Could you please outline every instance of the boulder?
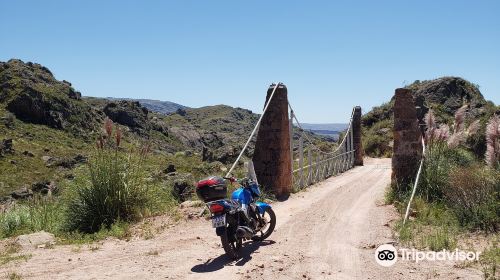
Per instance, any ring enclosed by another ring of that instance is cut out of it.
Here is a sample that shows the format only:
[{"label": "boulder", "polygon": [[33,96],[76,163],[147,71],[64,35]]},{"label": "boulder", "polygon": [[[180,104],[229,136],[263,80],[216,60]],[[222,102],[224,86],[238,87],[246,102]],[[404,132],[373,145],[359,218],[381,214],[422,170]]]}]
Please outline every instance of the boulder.
[{"label": "boulder", "polygon": [[33,196],[33,192],[27,187],[23,187],[23,188],[17,190],[11,193],[11,197],[14,199],[25,199],[29,198]]},{"label": "boulder", "polygon": [[31,191],[34,193],[40,193],[45,195],[50,194],[48,193],[54,194],[58,192],[58,188],[54,181],[42,181],[40,182],[38,182],[31,185]]},{"label": "boulder", "polygon": [[3,117],[0,118],[0,123],[3,123],[6,127],[10,129],[14,128],[14,119],[15,119],[14,115],[10,113],[6,113]]},{"label": "boulder", "polygon": [[54,158],[50,156],[42,156],[41,158],[45,163],[46,165],[54,160]]},{"label": "boulder", "polygon": [[158,131],[166,136],[170,135],[169,134],[169,131],[166,123],[161,119],[157,117],[153,117],[150,121],[151,128],[154,130]]},{"label": "boulder", "polygon": [[32,152],[28,151],[23,151],[23,153],[21,154],[25,155],[23,156],[34,157],[34,154]]},{"label": "boulder", "polygon": [[44,231],[40,231],[35,233],[23,235],[18,236],[15,240],[15,243],[22,247],[24,249],[36,248],[41,245],[54,245],[56,242],[55,236],[52,234]]},{"label": "boulder", "polygon": [[169,173],[166,179],[167,181],[167,185],[171,186],[171,193],[178,201],[182,202],[187,200],[191,197],[195,190],[195,183],[194,176],[190,173],[179,173],[173,172]]},{"label": "boulder", "polygon": [[186,116],[187,113],[186,110],[185,110],[181,108],[180,108],[176,110],[175,113],[181,116]]},{"label": "boulder", "polygon": [[75,165],[88,162],[87,161],[87,157],[80,154],[79,154],[74,157],[70,158],[62,158],[47,156],[42,156],[42,159],[47,167],[61,167],[69,169],[73,168]]},{"label": "boulder", "polygon": [[14,152],[13,144],[13,140],[11,139],[5,139],[0,142],[0,156],[8,154],[13,154]]},{"label": "boulder", "polygon": [[175,166],[173,164],[169,164],[166,169],[165,168],[163,172],[167,174],[170,173],[175,172],[176,170]]},{"label": "boulder", "polygon": [[3,213],[4,213],[9,210],[9,209],[15,205],[15,200],[10,196],[3,196],[5,197],[0,197],[0,214]]}]

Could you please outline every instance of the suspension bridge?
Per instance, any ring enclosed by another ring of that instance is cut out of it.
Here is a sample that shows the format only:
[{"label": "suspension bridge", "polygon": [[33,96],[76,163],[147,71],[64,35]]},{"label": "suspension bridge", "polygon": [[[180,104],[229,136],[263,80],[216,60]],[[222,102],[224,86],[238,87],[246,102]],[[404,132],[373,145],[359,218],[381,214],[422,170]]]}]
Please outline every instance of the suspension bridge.
[{"label": "suspension bridge", "polygon": [[[363,165],[363,154],[361,140],[361,107],[357,106],[353,108],[349,121],[347,130],[343,134],[343,136],[336,149],[329,151],[318,147],[312,138],[302,126],[289,100],[286,86],[282,83],[273,83],[268,89],[263,112],[239,155],[228,172],[226,176],[230,176],[241,159],[257,131],[254,154],[252,160],[258,182],[265,187],[270,188],[277,197],[286,197],[294,190],[298,190],[344,172],[358,165]],[[298,134],[298,139],[293,136]],[[299,142],[294,145],[294,141]]]}]

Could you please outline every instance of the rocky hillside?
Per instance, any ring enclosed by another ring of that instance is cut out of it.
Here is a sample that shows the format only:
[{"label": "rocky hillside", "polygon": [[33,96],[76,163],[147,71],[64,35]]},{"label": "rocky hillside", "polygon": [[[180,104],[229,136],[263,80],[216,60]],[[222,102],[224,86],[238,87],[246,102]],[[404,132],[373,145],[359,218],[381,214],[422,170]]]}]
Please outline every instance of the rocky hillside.
[{"label": "rocky hillside", "polygon": [[147,99],[140,99],[120,98],[116,98],[108,97],[107,99],[114,101],[124,100],[129,101],[135,101],[139,102],[142,106],[153,112],[154,112],[167,115],[168,114],[173,113],[180,109],[188,109],[188,107],[173,102],[167,101],[163,101]]},{"label": "rocky hillside", "polygon": [[[487,118],[496,112],[500,113],[500,108],[490,101],[485,100],[480,91],[478,86],[462,78],[456,77],[444,77],[426,81],[417,81],[406,87],[412,90],[416,106],[419,119],[422,119],[429,109],[433,110],[439,123],[451,124],[455,112],[466,103],[468,107],[466,118],[469,120],[481,118],[483,130]],[[374,107],[371,111],[364,115],[362,119],[365,154],[372,156],[390,156],[392,152],[393,103],[395,99],[391,99],[389,102],[377,107]],[[478,147],[474,147],[478,155],[483,154],[484,143],[474,143]]]},{"label": "rocky hillside", "polygon": [[[259,116],[249,110],[222,105],[212,106],[193,109],[179,106],[175,112],[167,115],[153,111],[142,105],[140,101],[85,97],[71,86],[70,82],[56,80],[50,70],[39,64],[12,59],[7,62],[0,62],[0,198],[14,190],[18,192],[11,197],[27,195],[34,189],[42,189],[55,188],[60,181],[73,178],[77,167],[85,161],[94,148],[97,137],[102,134],[102,124],[106,116],[119,125],[124,137],[124,147],[135,147],[140,143],[148,143],[152,148],[151,164],[164,166],[167,173],[177,171],[191,173],[196,176],[204,176],[214,172],[220,172],[236,158]],[[324,143],[323,138],[311,135],[315,140],[327,147],[332,144]],[[245,155],[251,157],[253,150],[252,144]]]},{"label": "rocky hillside", "polygon": [[25,63],[19,60],[11,60],[7,62],[0,62],[0,103],[20,120],[30,123],[46,125],[53,128],[76,132],[80,132],[94,129],[98,123],[102,120],[103,116],[88,104],[81,99],[81,93],[75,90],[68,81],[57,81],[49,69],[39,64],[29,62]]}]

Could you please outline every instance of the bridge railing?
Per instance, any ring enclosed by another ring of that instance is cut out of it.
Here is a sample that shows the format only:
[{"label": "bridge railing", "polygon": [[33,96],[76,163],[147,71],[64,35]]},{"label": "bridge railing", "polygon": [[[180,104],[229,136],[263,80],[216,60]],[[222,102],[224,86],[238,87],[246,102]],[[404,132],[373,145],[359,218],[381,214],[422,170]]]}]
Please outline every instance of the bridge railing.
[{"label": "bridge railing", "polygon": [[[337,148],[331,152],[326,152],[319,148],[314,143],[306,133],[295,115],[290,105],[290,129],[292,168],[292,180],[294,189],[301,189],[324,180],[332,176],[335,176],[348,170],[354,167],[355,151],[353,143],[352,113],[348,128]],[[295,120],[295,128],[298,129],[300,135],[298,141],[298,149],[296,155],[293,151],[293,121]],[[307,140],[307,147],[304,147],[304,140]]]},{"label": "bridge railing", "polygon": [[[347,130],[337,148],[331,151],[325,151],[315,145],[311,135],[303,129],[288,100],[286,86],[281,83],[274,83],[268,89],[264,109],[255,126],[238,156],[225,176],[229,178],[258,130],[254,152],[252,159],[255,165],[254,174],[261,184],[269,188],[277,195],[286,197],[293,190],[301,189],[330,177],[346,171],[353,168],[355,164],[362,165],[360,126],[361,110],[359,106],[353,109]],[[299,133],[298,153],[294,149],[294,132],[297,128]],[[285,132],[288,126],[289,134]],[[290,113],[289,118],[286,116]]]}]

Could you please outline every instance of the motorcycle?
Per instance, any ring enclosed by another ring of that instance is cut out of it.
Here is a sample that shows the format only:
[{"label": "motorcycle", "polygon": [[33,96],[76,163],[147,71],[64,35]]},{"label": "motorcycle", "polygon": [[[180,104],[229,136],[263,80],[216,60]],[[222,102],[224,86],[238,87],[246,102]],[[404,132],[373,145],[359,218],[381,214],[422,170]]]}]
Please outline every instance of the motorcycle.
[{"label": "motorcycle", "polygon": [[[235,259],[239,257],[244,240],[262,241],[269,237],[274,230],[276,223],[276,216],[270,205],[257,200],[262,195],[259,186],[254,180],[246,178],[237,181],[235,178],[220,177],[211,177],[198,182],[196,190],[197,194],[205,203],[210,212],[212,224],[221,240],[222,246],[229,257]],[[227,181],[232,184],[238,184],[238,188],[231,194],[231,199],[227,199]]]}]

